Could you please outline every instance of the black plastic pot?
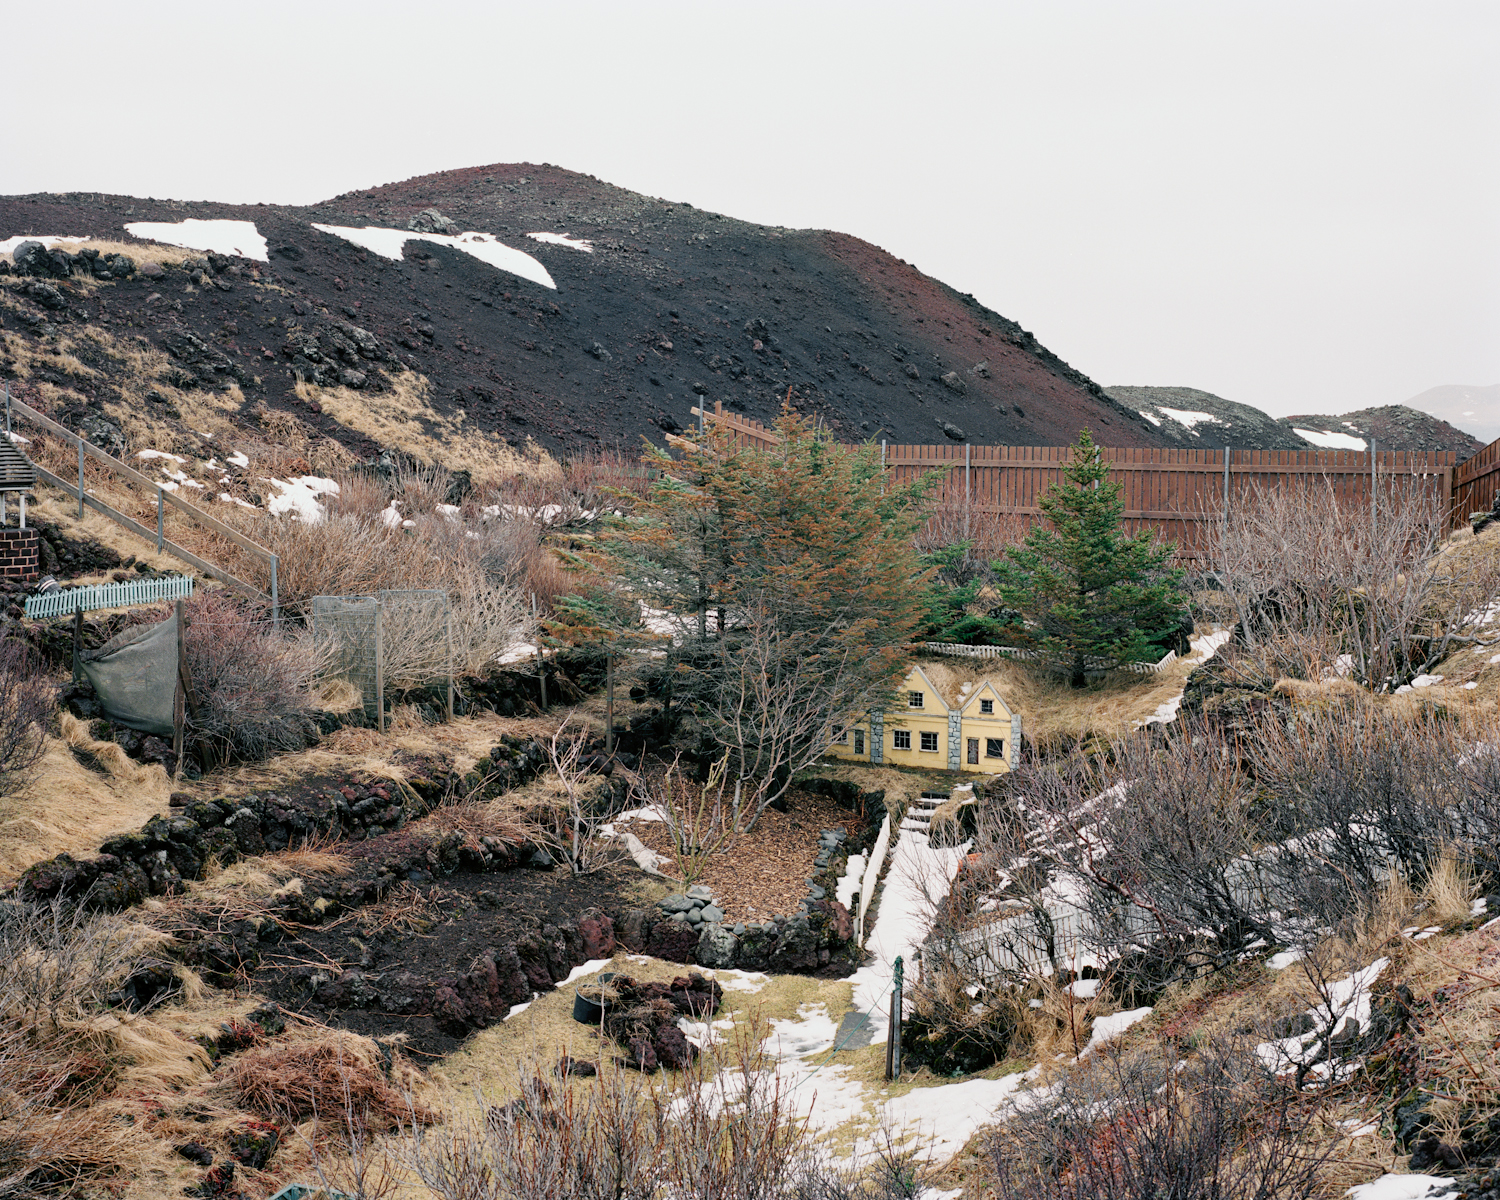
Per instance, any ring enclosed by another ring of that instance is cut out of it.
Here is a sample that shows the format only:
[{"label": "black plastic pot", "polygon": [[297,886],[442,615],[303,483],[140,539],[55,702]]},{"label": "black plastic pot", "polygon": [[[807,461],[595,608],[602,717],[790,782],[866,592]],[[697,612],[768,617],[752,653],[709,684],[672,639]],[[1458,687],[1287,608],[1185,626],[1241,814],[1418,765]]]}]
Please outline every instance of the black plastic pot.
[{"label": "black plastic pot", "polygon": [[[579,989],[586,985],[580,984],[575,990],[575,998],[573,1008],[573,1019],[579,1023],[598,1024],[603,1020],[603,1005],[582,995]],[[590,983],[594,985],[606,983],[615,977],[615,972],[604,972]]]}]

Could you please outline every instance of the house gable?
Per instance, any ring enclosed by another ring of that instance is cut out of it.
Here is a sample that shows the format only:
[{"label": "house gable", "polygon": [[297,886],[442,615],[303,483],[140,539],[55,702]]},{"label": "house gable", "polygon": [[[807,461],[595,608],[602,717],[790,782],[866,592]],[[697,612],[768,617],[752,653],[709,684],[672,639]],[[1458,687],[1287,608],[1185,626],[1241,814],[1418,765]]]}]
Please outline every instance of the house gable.
[{"label": "house gable", "polygon": [[[989,679],[983,679],[976,688],[965,697],[960,710],[964,719],[992,720],[1008,724],[1013,713],[1009,706]],[[993,701],[993,713],[983,713],[980,701],[985,699]]]}]

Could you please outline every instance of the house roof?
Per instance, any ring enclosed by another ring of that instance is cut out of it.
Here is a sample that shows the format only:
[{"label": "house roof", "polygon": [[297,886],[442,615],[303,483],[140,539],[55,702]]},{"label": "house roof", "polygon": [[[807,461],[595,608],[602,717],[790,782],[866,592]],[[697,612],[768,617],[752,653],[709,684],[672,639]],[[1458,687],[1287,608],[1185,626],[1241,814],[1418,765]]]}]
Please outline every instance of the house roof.
[{"label": "house roof", "polygon": [[999,687],[983,675],[976,677],[971,670],[960,667],[956,662],[940,661],[924,661],[912,667],[913,671],[920,670],[950,710],[960,710],[987,683],[1009,708]]},{"label": "house roof", "polygon": [[13,444],[9,438],[0,433],[0,490],[10,491],[35,488],[37,480],[36,468],[24,454]]}]

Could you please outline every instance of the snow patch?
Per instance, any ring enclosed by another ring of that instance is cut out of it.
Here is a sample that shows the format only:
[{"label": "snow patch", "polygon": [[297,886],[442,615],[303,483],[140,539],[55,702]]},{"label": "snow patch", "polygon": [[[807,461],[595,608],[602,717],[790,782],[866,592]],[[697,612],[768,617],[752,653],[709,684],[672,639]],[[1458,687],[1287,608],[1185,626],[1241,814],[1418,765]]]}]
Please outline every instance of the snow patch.
[{"label": "snow patch", "polygon": [[267,243],[252,221],[190,218],[177,223],[159,222],[127,222],[124,228],[135,237],[181,247],[268,262]]},{"label": "snow patch", "polygon": [[231,464],[241,468],[249,467],[249,460],[247,455],[240,451],[236,452],[227,456],[227,461]]},{"label": "snow patch", "polygon": [[317,524],[323,521],[325,514],[323,505],[318,502],[318,497],[326,494],[339,495],[339,486],[334,480],[311,476],[302,476],[289,481],[274,479],[264,480],[280,490],[281,494],[270,498],[267,508],[274,515],[291,512],[298,520],[308,524]]},{"label": "snow patch", "polygon": [[1294,432],[1312,444],[1325,448],[1359,450],[1367,449],[1365,439],[1341,433],[1312,430],[1294,426]]},{"label": "snow patch", "polygon": [[20,244],[27,241],[35,241],[50,249],[62,244],[77,244],[91,240],[86,236],[52,235],[35,236],[31,235],[17,235],[0,242],[0,253],[13,253]]},{"label": "snow patch", "polygon": [[1454,1195],[1452,1188],[1454,1178],[1419,1174],[1384,1175],[1373,1182],[1352,1187],[1346,1194],[1352,1200],[1425,1200]]},{"label": "snow patch", "polygon": [[590,960],[572,969],[568,976],[555,985],[559,990],[587,975],[595,974],[611,964],[612,958],[602,960]]},{"label": "snow patch", "polygon": [[1222,423],[1220,419],[1209,413],[1191,410],[1179,410],[1158,405],[1158,410],[1189,429],[1193,429],[1199,423]]},{"label": "snow patch", "polygon": [[137,458],[142,460],[159,459],[163,459],[173,461],[180,464],[185,463],[187,459],[170,453],[153,450],[149,450],[138,451]]},{"label": "snow patch", "polygon": [[1108,1042],[1120,1036],[1131,1027],[1148,1017],[1154,1011],[1152,1007],[1149,1006],[1099,1017],[1094,1020],[1089,1043],[1080,1056],[1086,1055]]},{"label": "snow patch", "polygon": [[587,253],[593,253],[594,248],[591,241],[582,239],[575,239],[565,235],[547,232],[533,232],[526,235],[530,238],[544,243],[564,246]]},{"label": "snow patch", "polygon": [[1162,423],[1161,419],[1148,410],[1139,410],[1142,416],[1154,425],[1160,427]]},{"label": "snow patch", "polygon": [[555,291],[557,286],[542,263],[524,252],[507,246],[492,235],[480,232],[467,232],[457,235],[443,235],[366,226],[360,229],[312,223],[314,229],[353,243],[393,261],[402,261],[405,242],[420,241],[451,247],[499,269],[526,279]]}]

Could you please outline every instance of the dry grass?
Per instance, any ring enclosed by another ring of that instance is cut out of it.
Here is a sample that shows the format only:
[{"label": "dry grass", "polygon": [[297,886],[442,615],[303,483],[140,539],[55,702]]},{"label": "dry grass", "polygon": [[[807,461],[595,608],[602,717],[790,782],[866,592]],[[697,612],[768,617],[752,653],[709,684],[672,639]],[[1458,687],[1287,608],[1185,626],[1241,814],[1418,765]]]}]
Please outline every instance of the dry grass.
[{"label": "dry grass", "polygon": [[383,393],[356,392],[346,388],[322,388],[300,381],[296,393],[305,400],[314,401],[343,425],[371,437],[381,445],[399,449],[421,461],[432,461],[440,452],[442,463],[452,470],[469,470],[476,481],[493,481],[512,476],[551,476],[559,471],[557,463],[540,448],[518,453],[501,436],[468,426],[462,408],[446,417],[431,402],[431,386],[426,377],[404,370],[390,377],[392,391]]},{"label": "dry grass", "polygon": [[[152,815],[166,812],[172,783],[161,765],[142,765],[128,758],[116,743],[93,740],[85,724],[64,711],[59,718],[59,737],[48,736],[42,758],[32,779],[16,794],[7,799],[0,825],[0,878],[11,880],[32,863],[66,852],[84,856],[95,854],[99,843],[111,836],[136,830]],[[99,768],[90,770],[72,751],[80,751]]]},{"label": "dry grass", "polygon": [[428,1123],[436,1117],[425,1098],[429,1090],[426,1079],[399,1051],[351,1033],[299,1021],[280,1039],[242,1054],[224,1071],[224,1085],[238,1104],[274,1121],[297,1123],[313,1118],[338,1123],[348,1113],[360,1129],[386,1131],[404,1123]]},{"label": "dry grass", "polygon": [[1197,661],[1180,659],[1161,672],[1144,676],[1118,670],[1090,680],[1083,689],[1070,688],[1066,679],[1028,665],[1003,658],[980,660],[923,657],[918,664],[942,690],[966,680],[991,680],[1012,710],[1022,716],[1024,737],[1034,746],[1044,749],[1065,749],[1087,738],[1108,739],[1126,734],[1155,713],[1160,706],[1178,696]]}]

